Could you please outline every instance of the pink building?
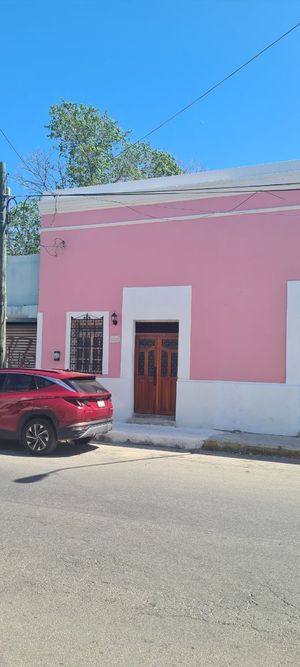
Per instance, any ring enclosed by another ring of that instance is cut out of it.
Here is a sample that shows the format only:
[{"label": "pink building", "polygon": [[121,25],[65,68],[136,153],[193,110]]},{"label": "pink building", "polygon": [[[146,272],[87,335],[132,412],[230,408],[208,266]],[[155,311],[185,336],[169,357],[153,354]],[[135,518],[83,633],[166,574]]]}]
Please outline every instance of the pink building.
[{"label": "pink building", "polygon": [[126,420],[135,413],[173,415],[178,425],[282,434],[297,434],[300,430],[300,160],[286,163],[216,171],[62,191],[41,200],[42,244],[38,322],[37,365],[95,371],[113,394],[116,418]]}]

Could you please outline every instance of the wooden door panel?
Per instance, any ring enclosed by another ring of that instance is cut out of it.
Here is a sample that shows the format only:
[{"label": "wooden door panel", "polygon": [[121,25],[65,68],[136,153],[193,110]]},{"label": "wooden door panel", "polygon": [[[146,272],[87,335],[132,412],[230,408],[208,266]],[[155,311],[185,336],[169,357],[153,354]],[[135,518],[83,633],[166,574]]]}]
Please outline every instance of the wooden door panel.
[{"label": "wooden door panel", "polygon": [[155,414],[156,404],[156,379],[157,357],[157,349],[156,336],[140,335],[136,336],[135,372],[135,395],[134,408],[135,412],[145,414]]},{"label": "wooden door panel", "polygon": [[159,414],[166,415],[174,415],[176,406],[176,391],[177,375],[178,353],[178,334],[174,334],[164,335],[166,334],[160,336],[158,356],[158,382],[159,386],[158,391],[158,401],[157,410]]},{"label": "wooden door panel", "polygon": [[143,414],[152,414],[175,415],[178,354],[178,334],[136,334],[135,363],[135,395],[134,408],[135,412]]}]

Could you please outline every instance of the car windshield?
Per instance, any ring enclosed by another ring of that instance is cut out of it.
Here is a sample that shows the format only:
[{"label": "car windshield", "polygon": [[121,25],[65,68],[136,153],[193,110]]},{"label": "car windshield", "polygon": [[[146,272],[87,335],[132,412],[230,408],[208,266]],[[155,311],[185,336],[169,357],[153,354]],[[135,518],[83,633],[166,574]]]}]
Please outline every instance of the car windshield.
[{"label": "car windshield", "polygon": [[64,382],[70,386],[74,390],[80,393],[94,394],[99,393],[107,393],[107,391],[96,379],[92,378],[76,378],[72,379],[64,380]]}]

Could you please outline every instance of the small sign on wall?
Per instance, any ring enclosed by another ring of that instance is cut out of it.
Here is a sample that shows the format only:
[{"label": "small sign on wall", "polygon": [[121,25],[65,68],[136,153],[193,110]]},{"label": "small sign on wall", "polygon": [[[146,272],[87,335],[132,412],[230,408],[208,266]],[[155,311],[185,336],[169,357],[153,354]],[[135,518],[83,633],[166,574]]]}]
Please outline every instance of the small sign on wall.
[{"label": "small sign on wall", "polygon": [[111,335],[110,338],[110,343],[120,343],[120,336],[116,335]]}]

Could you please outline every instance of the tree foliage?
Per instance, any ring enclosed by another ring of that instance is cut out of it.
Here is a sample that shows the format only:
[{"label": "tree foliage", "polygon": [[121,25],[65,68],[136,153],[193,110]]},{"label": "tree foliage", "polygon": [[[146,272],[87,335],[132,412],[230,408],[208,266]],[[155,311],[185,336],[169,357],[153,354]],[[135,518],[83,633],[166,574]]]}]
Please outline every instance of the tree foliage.
[{"label": "tree foliage", "polygon": [[[180,174],[183,170],[171,153],[152,148],[148,142],[131,142],[131,131],[123,130],[116,121],[111,118],[107,112],[102,113],[95,107],[63,100],[60,104],[51,105],[49,123],[45,126],[52,144],[47,154],[37,150],[26,160],[27,166],[17,178],[26,191],[39,195],[46,191],[52,192],[57,189],[86,186],[114,182]],[[26,248],[38,250],[37,217],[37,205],[31,202],[19,204],[12,216],[10,235],[10,249],[14,249],[14,254],[24,254]]]},{"label": "tree foliage", "polygon": [[62,176],[60,186],[76,187],[94,185],[111,182],[153,177],[158,176],[180,174],[182,170],[174,158],[167,152],[152,149],[148,143],[142,142],[132,144],[130,140],[131,132],[122,130],[118,123],[109,116],[107,112],[102,113],[94,107],[62,100],[61,104],[50,106],[50,121],[47,126],[49,139],[54,140],[60,163],[63,167],[60,176]]},{"label": "tree foliage", "polygon": [[8,243],[7,247],[9,255],[23,255],[34,254],[39,251],[39,240],[40,226],[38,206],[38,202],[35,198],[22,202],[9,212],[8,239]]}]

